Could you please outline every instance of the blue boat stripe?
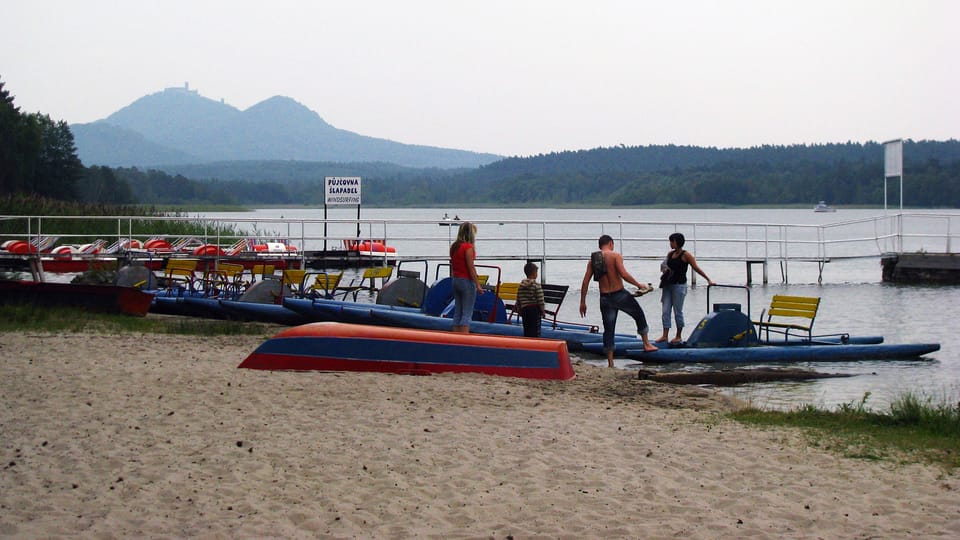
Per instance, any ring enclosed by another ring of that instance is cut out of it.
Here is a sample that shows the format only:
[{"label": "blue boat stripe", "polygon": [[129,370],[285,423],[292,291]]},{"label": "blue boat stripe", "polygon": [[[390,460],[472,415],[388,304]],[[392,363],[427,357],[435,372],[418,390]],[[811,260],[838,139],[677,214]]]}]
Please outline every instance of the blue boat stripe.
[{"label": "blue boat stripe", "polygon": [[522,368],[558,369],[558,355],[556,351],[504,348],[457,344],[444,344],[384,339],[333,337],[312,337],[300,336],[287,338],[272,338],[257,348],[256,353],[309,357],[335,358],[352,360],[430,364],[444,364],[470,366],[488,366]]}]

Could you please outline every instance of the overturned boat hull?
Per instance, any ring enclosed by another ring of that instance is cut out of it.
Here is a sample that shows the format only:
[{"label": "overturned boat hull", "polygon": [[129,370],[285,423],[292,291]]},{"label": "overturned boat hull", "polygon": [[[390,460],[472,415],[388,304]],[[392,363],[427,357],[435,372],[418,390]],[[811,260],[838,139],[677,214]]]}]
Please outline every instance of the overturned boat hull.
[{"label": "overturned boat hull", "polygon": [[471,372],[524,378],[568,380],[574,377],[566,342],[554,340],[442,332],[329,322],[317,322],[287,329],[262,344],[237,367],[270,370],[368,371],[408,374],[425,374],[451,372]]}]

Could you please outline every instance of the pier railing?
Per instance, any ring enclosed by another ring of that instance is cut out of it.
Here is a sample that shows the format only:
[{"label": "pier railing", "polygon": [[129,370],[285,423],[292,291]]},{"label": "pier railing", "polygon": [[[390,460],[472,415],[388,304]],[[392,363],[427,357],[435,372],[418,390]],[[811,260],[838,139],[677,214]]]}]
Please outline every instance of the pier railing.
[{"label": "pier railing", "polygon": [[[752,264],[762,266],[766,282],[768,264],[778,264],[785,282],[789,264],[801,262],[822,265],[836,260],[878,258],[888,253],[951,253],[960,232],[960,214],[927,212],[898,212],[867,218],[818,225],[765,223],[541,220],[536,221],[498,220],[477,220],[483,245],[483,258],[499,260],[585,260],[601,234],[610,234],[627,260],[659,260],[665,252],[665,238],[675,231],[685,234],[688,248],[702,261],[744,261],[749,277]],[[41,245],[55,238],[58,245],[90,240],[89,235],[69,234],[58,229],[68,220],[105,221],[113,232],[97,236],[111,246],[162,235],[146,234],[142,231],[163,229],[165,222],[171,231],[178,229],[174,224],[190,223],[203,232],[196,237],[197,242],[227,246],[245,238],[283,239],[297,246],[305,258],[314,252],[342,249],[345,240],[376,239],[396,248],[400,259],[444,260],[457,231],[457,226],[440,226],[436,220],[354,219],[235,219],[183,217],[0,216],[3,240],[18,239]]]}]

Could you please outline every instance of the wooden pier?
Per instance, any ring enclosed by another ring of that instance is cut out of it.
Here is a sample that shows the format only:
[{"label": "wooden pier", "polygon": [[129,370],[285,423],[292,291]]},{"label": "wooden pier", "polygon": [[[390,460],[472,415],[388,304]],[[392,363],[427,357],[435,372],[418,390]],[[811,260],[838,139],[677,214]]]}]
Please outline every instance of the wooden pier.
[{"label": "wooden pier", "polygon": [[881,256],[882,278],[883,282],[906,283],[960,284],[960,255],[951,253],[891,253]]}]

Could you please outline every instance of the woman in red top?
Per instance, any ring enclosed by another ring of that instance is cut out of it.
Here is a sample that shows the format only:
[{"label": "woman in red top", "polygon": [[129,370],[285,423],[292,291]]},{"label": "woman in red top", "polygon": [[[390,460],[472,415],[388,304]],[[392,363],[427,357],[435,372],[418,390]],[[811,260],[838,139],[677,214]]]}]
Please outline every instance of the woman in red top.
[{"label": "woman in red top", "polygon": [[477,294],[483,294],[484,290],[479,281],[474,264],[475,256],[474,242],[477,229],[475,225],[469,222],[463,222],[459,228],[456,241],[450,246],[451,269],[455,307],[453,319],[453,332],[469,333],[469,327],[472,317]]}]

